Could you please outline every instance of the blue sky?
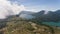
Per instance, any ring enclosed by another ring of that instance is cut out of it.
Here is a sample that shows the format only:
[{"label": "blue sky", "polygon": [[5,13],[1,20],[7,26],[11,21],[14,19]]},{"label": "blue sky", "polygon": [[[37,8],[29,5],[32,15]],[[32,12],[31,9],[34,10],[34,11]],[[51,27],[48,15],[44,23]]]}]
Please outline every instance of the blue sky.
[{"label": "blue sky", "polygon": [[11,2],[17,2],[17,4],[22,4],[29,10],[39,11],[42,10],[56,10],[60,9],[60,0],[11,0]]},{"label": "blue sky", "polygon": [[[6,16],[10,15],[15,15],[20,13],[21,11],[26,10],[31,10],[33,12],[37,12],[43,10],[56,10],[60,9],[60,0],[7,0],[9,1],[5,0],[0,0],[0,19],[2,19],[6,18]],[[12,13],[13,14],[11,14],[11,13]]]}]

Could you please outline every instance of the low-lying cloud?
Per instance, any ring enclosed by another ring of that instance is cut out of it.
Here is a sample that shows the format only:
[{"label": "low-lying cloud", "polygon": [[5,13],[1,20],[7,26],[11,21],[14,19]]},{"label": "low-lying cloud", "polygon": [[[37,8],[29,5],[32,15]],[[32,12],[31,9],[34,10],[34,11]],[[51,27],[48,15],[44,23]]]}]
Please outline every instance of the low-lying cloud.
[{"label": "low-lying cloud", "polygon": [[0,0],[0,19],[3,19],[7,17],[5,16],[11,15],[15,15],[24,10],[25,10],[25,9],[24,5],[19,5],[16,3],[11,3],[10,1],[6,0]]}]

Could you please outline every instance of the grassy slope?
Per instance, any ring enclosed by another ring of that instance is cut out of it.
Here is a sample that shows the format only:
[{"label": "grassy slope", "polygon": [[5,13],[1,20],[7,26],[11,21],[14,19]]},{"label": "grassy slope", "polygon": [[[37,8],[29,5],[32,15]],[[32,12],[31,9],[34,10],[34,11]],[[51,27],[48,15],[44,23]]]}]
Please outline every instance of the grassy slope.
[{"label": "grassy slope", "polygon": [[57,33],[58,34],[57,32],[60,32],[60,30],[59,30],[55,28],[53,29],[52,27],[45,25],[39,25],[29,21],[21,20],[21,19],[17,17],[13,17],[13,18],[7,20],[9,21],[6,21],[6,24],[7,26],[1,29],[0,30],[0,34],[53,34]]}]

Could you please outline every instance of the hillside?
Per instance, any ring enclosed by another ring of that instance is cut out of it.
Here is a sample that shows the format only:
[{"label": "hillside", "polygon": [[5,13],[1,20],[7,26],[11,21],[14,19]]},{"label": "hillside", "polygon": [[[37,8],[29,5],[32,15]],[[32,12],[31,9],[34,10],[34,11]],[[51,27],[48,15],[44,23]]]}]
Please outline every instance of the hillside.
[{"label": "hillside", "polygon": [[[4,22],[2,21],[0,24],[3,22],[3,23],[5,23],[5,25],[3,24],[5,26],[3,27],[1,24],[2,28],[0,29],[0,34],[55,34],[56,33],[59,34],[60,30],[54,27],[50,27],[51,26],[43,25],[43,24],[40,25],[30,21],[29,20],[23,20],[20,18],[19,17],[15,17],[16,16],[6,19],[6,21],[4,21]],[[56,32],[56,31],[58,31]],[[57,32],[58,32],[58,33]]]},{"label": "hillside", "polygon": [[43,22],[59,22],[60,20],[60,10],[52,11],[48,11],[45,15],[45,13],[46,11],[44,10],[40,11],[32,15],[37,16],[35,17]]}]

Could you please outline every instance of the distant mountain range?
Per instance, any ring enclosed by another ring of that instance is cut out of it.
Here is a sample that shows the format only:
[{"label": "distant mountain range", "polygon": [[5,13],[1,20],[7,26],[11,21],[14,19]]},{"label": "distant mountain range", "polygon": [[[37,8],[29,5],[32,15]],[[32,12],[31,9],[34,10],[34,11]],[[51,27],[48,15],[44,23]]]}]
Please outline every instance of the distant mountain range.
[{"label": "distant mountain range", "polygon": [[42,21],[52,21],[57,22],[55,21],[60,21],[60,10],[54,11],[48,11],[48,13],[47,14],[43,14],[46,12],[44,10],[39,12],[33,15],[37,16],[35,17],[38,19]]},{"label": "distant mountain range", "polygon": [[36,16],[31,15],[35,13],[35,12],[26,11],[22,11],[18,14],[20,18],[27,19],[31,19],[35,17]]},{"label": "distant mountain range", "polygon": [[17,15],[7,16],[10,18],[14,16],[15,16],[25,19],[33,19],[31,18],[37,19],[43,21],[52,21],[57,22],[55,21],[60,21],[60,10],[52,11],[48,11],[47,15],[46,13],[45,15],[45,10],[43,10],[38,12],[34,13],[36,12],[26,11],[22,11]]}]

